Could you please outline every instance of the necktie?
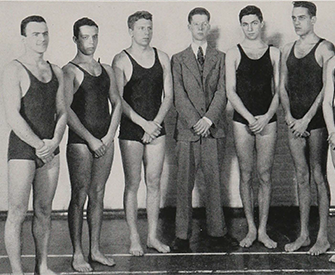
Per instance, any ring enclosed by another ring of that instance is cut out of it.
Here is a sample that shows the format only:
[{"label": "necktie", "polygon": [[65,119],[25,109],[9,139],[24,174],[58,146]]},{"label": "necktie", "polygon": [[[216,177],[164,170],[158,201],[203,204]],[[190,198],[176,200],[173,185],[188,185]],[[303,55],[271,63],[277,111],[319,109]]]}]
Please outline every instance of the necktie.
[{"label": "necktie", "polygon": [[202,47],[200,47],[198,48],[197,59],[201,67],[203,68],[205,59],[204,58],[203,50]]}]

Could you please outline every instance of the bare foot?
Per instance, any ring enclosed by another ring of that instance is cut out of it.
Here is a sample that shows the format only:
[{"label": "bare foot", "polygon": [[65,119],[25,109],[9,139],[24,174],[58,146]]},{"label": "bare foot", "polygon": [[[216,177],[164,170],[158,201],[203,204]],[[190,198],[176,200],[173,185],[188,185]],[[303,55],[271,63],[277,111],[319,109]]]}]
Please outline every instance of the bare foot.
[{"label": "bare foot", "polygon": [[247,235],[244,239],[240,241],[239,245],[242,247],[246,247],[247,248],[251,246],[256,239],[257,233],[253,231],[249,231]]},{"label": "bare foot", "polygon": [[59,273],[56,273],[49,269],[45,269],[47,270],[40,270],[38,273],[35,269],[34,275],[59,275]]},{"label": "bare foot", "polygon": [[99,251],[95,252],[90,255],[90,259],[92,262],[96,262],[106,266],[115,266],[115,262],[114,259],[106,257],[104,254]]},{"label": "bare foot", "polygon": [[335,263],[335,255],[334,255],[330,257],[329,262]]},{"label": "bare foot", "polygon": [[81,256],[73,256],[72,261],[72,267],[75,271],[82,272],[89,272],[93,270],[93,269],[88,262],[86,262],[83,256],[84,255],[79,255]]},{"label": "bare foot", "polygon": [[310,245],[310,238],[307,236],[299,236],[297,240],[293,242],[285,245],[285,251],[290,252],[296,251],[302,247]]},{"label": "bare foot", "polygon": [[277,243],[271,239],[270,238],[265,232],[263,233],[258,233],[258,241],[264,244],[264,246],[270,249],[276,248],[277,247]]},{"label": "bare foot", "polygon": [[170,252],[170,247],[164,244],[157,239],[155,238],[153,238],[149,239],[148,237],[147,243],[147,247],[150,248],[154,249],[161,253],[166,253]]},{"label": "bare foot", "polygon": [[130,242],[131,242],[129,251],[131,255],[136,256],[143,256],[144,254],[143,248],[142,248],[139,236],[135,236],[130,238]]},{"label": "bare foot", "polygon": [[318,239],[317,239],[316,243],[313,246],[309,251],[309,254],[312,255],[318,255],[323,254],[330,248],[330,244],[327,238],[322,238]]}]

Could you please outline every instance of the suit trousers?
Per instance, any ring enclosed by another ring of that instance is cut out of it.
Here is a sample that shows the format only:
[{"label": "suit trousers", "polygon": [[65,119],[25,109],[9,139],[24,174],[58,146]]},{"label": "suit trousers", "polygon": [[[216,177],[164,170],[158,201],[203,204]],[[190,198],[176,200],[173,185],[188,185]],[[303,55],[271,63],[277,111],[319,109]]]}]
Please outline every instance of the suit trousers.
[{"label": "suit trousers", "polygon": [[214,237],[223,237],[227,232],[222,205],[221,186],[222,178],[221,174],[225,148],[225,138],[216,139],[214,138],[202,138],[196,142],[182,141],[177,141],[177,154],[178,160],[177,183],[177,201],[176,224],[176,237],[183,239],[190,239],[192,232],[192,191],[194,187],[196,174],[200,167],[204,175],[204,181],[206,193],[206,214],[207,234]]}]

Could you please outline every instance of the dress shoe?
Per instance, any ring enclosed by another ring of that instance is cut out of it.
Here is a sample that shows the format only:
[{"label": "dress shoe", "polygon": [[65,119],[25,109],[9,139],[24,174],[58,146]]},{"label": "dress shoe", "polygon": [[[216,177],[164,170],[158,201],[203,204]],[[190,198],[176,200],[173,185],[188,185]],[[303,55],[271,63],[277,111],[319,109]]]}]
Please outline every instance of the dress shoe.
[{"label": "dress shoe", "polygon": [[189,240],[187,239],[181,239],[177,237],[174,241],[171,247],[171,251],[173,252],[180,253],[187,253],[191,252]]}]

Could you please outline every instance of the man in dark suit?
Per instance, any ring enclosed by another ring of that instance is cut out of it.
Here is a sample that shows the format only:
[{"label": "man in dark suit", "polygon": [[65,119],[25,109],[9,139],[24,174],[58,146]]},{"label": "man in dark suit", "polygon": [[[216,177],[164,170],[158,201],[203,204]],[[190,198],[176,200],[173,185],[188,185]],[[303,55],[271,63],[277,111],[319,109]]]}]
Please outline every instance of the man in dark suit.
[{"label": "man in dark suit", "polygon": [[177,176],[177,203],[176,226],[176,239],[173,245],[173,250],[179,252],[190,251],[189,240],[191,236],[192,220],[192,192],[194,185],[196,172],[200,166],[204,174],[207,195],[206,200],[206,212],[207,232],[211,240],[223,244],[238,244],[232,238],[228,236],[222,208],[221,188],[221,166],[223,162],[225,139],[225,114],[226,98],[224,72],[224,53],[210,47],[206,41],[210,30],[210,14],[205,8],[195,8],[188,15],[188,27],[192,35],[192,43],[188,48],[172,57],[172,67],[174,86],[174,102],[177,112],[177,119],[175,131],[175,138],[177,142],[178,169]]}]

